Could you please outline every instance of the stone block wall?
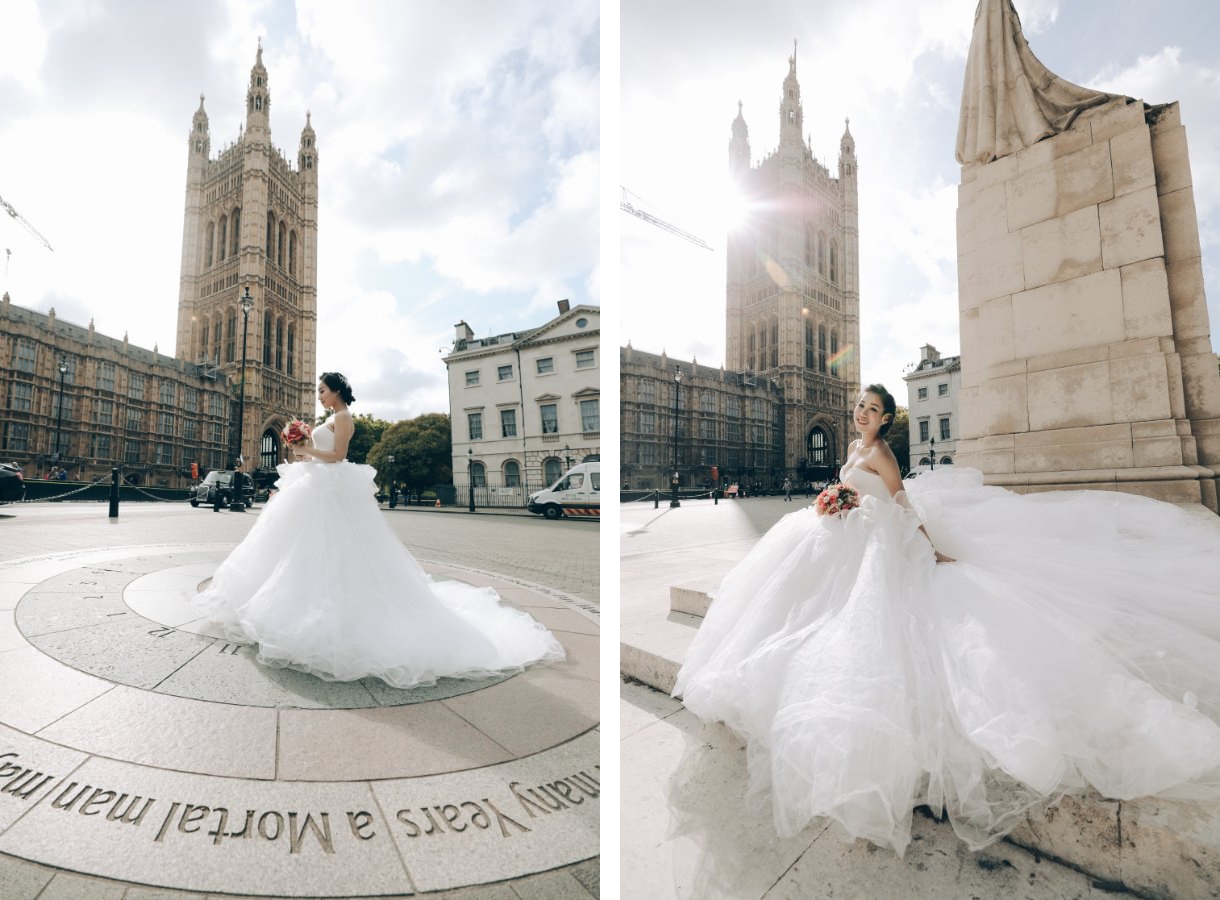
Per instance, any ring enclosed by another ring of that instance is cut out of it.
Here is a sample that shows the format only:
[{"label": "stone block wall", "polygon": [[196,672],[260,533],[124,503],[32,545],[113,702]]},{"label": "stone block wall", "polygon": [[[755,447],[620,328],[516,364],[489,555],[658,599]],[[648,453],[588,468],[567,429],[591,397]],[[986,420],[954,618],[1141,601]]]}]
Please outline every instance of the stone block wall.
[{"label": "stone block wall", "polygon": [[1087,488],[1121,489],[1172,501],[1200,502],[1217,509],[1214,469],[1220,472],[1220,376],[1212,353],[1186,140],[1176,104],[1154,108],[1120,99],[1082,114],[1070,129],[991,163],[963,167],[957,226],[962,369],[960,463],[981,468],[989,482],[1020,490]]}]

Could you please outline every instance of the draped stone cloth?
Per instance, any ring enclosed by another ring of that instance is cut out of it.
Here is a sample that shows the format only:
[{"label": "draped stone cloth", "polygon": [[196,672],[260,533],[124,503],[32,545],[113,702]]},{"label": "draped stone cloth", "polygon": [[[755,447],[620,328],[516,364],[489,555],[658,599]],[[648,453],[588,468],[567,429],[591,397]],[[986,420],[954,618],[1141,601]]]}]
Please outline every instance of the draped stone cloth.
[{"label": "draped stone cloth", "polygon": [[955,158],[962,164],[988,163],[1067,129],[1082,111],[1116,100],[1132,103],[1131,99],[1096,91],[1070,83],[1051,72],[1034,56],[1021,30],[1020,20],[1011,0],[979,0],[965,74]]}]

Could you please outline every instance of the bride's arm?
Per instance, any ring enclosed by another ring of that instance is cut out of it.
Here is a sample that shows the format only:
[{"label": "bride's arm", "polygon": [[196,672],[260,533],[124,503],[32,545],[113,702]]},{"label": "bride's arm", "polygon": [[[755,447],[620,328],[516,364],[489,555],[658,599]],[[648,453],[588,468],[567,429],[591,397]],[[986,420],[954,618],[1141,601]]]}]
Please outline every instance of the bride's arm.
[{"label": "bride's arm", "polygon": [[334,419],[334,432],[335,436],[334,449],[330,451],[323,451],[313,447],[305,446],[297,449],[298,454],[312,457],[322,462],[333,463],[345,459],[348,447],[354,432],[354,424],[350,413],[337,413]]},{"label": "bride's arm", "polygon": [[[875,465],[877,473],[881,476],[896,503],[915,513],[904,489],[897,461],[888,445],[882,444],[884,452],[876,454]],[[919,529],[928,540],[934,551],[936,562],[954,562],[955,560],[943,554],[935,548],[925,528],[921,522]]]}]

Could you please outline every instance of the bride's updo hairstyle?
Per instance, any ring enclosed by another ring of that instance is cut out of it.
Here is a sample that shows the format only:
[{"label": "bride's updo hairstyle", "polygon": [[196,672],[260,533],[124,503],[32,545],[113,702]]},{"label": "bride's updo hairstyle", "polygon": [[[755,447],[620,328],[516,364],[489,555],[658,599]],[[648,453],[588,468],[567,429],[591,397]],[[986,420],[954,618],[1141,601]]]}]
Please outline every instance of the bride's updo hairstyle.
[{"label": "bride's updo hairstyle", "polygon": [[350,383],[346,377],[340,373],[334,372],[326,372],[321,375],[319,380],[326,384],[328,388],[338,394],[342,400],[346,405],[350,405],[355,402],[355,398]]},{"label": "bride's updo hairstyle", "polygon": [[864,388],[862,393],[871,393],[881,398],[883,409],[883,414],[889,416],[889,420],[884,422],[879,429],[878,433],[879,437],[885,437],[892,425],[896,414],[896,400],[882,384],[872,384]]}]

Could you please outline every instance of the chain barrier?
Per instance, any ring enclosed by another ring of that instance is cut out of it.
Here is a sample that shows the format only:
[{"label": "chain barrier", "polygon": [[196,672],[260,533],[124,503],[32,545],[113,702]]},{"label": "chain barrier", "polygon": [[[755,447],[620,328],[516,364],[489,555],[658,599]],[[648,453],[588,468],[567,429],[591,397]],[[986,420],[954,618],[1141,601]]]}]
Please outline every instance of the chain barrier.
[{"label": "chain barrier", "polygon": [[21,502],[35,502],[60,500],[82,492],[110,480],[110,476],[104,476],[93,482],[73,490],[47,497],[43,497],[35,499],[25,499]]},{"label": "chain barrier", "polygon": [[190,497],[178,498],[169,498],[159,497],[135,485],[128,484],[124,486],[129,488],[154,500],[160,502],[167,502],[171,503],[188,502]]}]

